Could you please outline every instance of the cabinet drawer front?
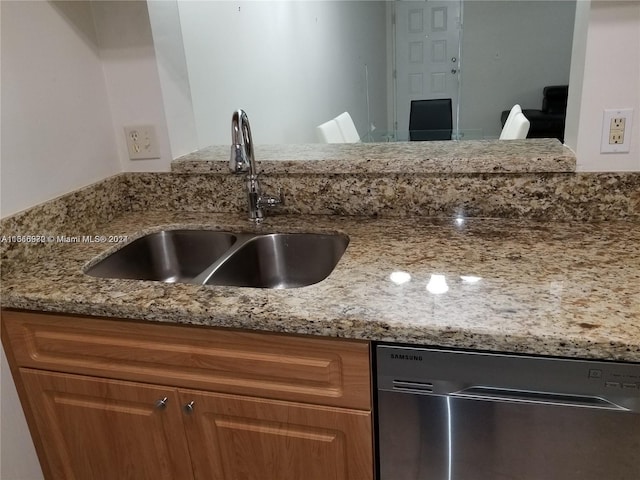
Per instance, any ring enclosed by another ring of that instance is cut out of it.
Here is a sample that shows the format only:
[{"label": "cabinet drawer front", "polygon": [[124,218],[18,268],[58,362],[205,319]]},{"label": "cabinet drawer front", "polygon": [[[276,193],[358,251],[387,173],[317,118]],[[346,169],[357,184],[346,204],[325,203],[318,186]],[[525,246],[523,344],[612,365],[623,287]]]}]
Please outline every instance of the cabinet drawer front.
[{"label": "cabinet drawer front", "polygon": [[371,403],[368,342],[350,341],[163,324],[64,316],[60,315],[6,311],[2,313],[3,343],[9,342],[18,366],[200,389],[369,410]]}]

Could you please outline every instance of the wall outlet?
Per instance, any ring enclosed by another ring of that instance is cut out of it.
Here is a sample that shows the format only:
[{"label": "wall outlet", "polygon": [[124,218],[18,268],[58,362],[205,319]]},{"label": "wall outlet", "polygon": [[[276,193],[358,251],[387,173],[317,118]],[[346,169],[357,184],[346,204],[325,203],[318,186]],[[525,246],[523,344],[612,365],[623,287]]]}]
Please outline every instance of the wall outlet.
[{"label": "wall outlet", "polygon": [[131,126],[129,127],[124,127],[128,152],[130,160],[145,159],[155,159],[160,158],[159,148],[154,126]]},{"label": "wall outlet", "polygon": [[604,109],[601,143],[601,153],[628,153],[630,150],[630,142],[633,112],[633,109],[629,108],[625,109]]},{"label": "wall outlet", "polygon": [[625,117],[615,117],[611,119],[610,130],[624,130],[625,128]]},{"label": "wall outlet", "polygon": [[624,130],[617,130],[611,129],[609,135],[609,143],[610,145],[619,144],[623,144],[624,142]]}]

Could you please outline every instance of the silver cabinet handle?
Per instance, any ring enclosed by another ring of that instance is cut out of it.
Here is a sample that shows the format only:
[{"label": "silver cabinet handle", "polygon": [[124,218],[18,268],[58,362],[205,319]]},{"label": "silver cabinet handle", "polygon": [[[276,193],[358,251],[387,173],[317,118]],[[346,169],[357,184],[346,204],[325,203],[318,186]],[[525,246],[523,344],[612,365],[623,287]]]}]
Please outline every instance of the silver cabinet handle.
[{"label": "silver cabinet handle", "polygon": [[167,405],[168,399],[169,398],[165,397],[161,399],[158,399],[155,403],[155,407],[158,409],[163,410],[165,409]]},{"label": "silver cabinet handle", "polygon": [[194,401],[192,401],[187,404],[184,405],[183,409],[186,414],[190,414],[193,413],[194,409]]}]

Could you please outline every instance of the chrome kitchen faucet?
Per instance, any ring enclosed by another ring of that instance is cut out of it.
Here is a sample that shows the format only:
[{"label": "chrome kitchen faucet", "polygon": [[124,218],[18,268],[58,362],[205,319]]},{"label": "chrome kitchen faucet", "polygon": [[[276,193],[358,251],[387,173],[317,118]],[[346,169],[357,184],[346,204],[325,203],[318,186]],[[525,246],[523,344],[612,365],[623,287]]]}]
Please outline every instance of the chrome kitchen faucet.
[{"label": "chrome kitchen faucet", "polygon": [[278,206],[283,204],[284,200],[282,193],[277,197],[262,194],[255,162],[254,149],[250,125],[247,114],[241,108],[232,114],[232,136],[231,155],[229,163],[229,167],[233,173],[241,173],[248,172],[245,183],[247,192],[249,220],[256,223],[261,222],[264,218],[264,208],[269,208]]}]

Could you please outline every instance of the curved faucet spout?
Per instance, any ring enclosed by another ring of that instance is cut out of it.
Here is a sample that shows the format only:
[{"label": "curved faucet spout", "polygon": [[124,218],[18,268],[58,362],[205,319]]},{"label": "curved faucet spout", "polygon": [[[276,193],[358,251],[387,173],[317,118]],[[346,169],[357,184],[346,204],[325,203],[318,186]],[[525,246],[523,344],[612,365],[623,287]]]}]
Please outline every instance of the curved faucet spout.
[{"label": "curved faucet spout", "polygon": [[261,187],[258,178],[258,174],[255,160],[254,149],[250,125],[247,115],[241,108],[232,114],[232,136],[231,155],[229,165],[232,172],[237,173],[248,172],[245,183],[248,203],[249,219],[257,224],[262,221],[264,217],[264,213],[263,209],[277,206],[283,203],[282,193],[279,198],[262,194]]},{"label": "curved faucet spout", "polygon": [[249,120],[247,114],[241,108],[232,114],[232,137],[231,156],[229,166],[234,173],[247,172],[251,175],[256,175],[256,169],[253,142]]}]

